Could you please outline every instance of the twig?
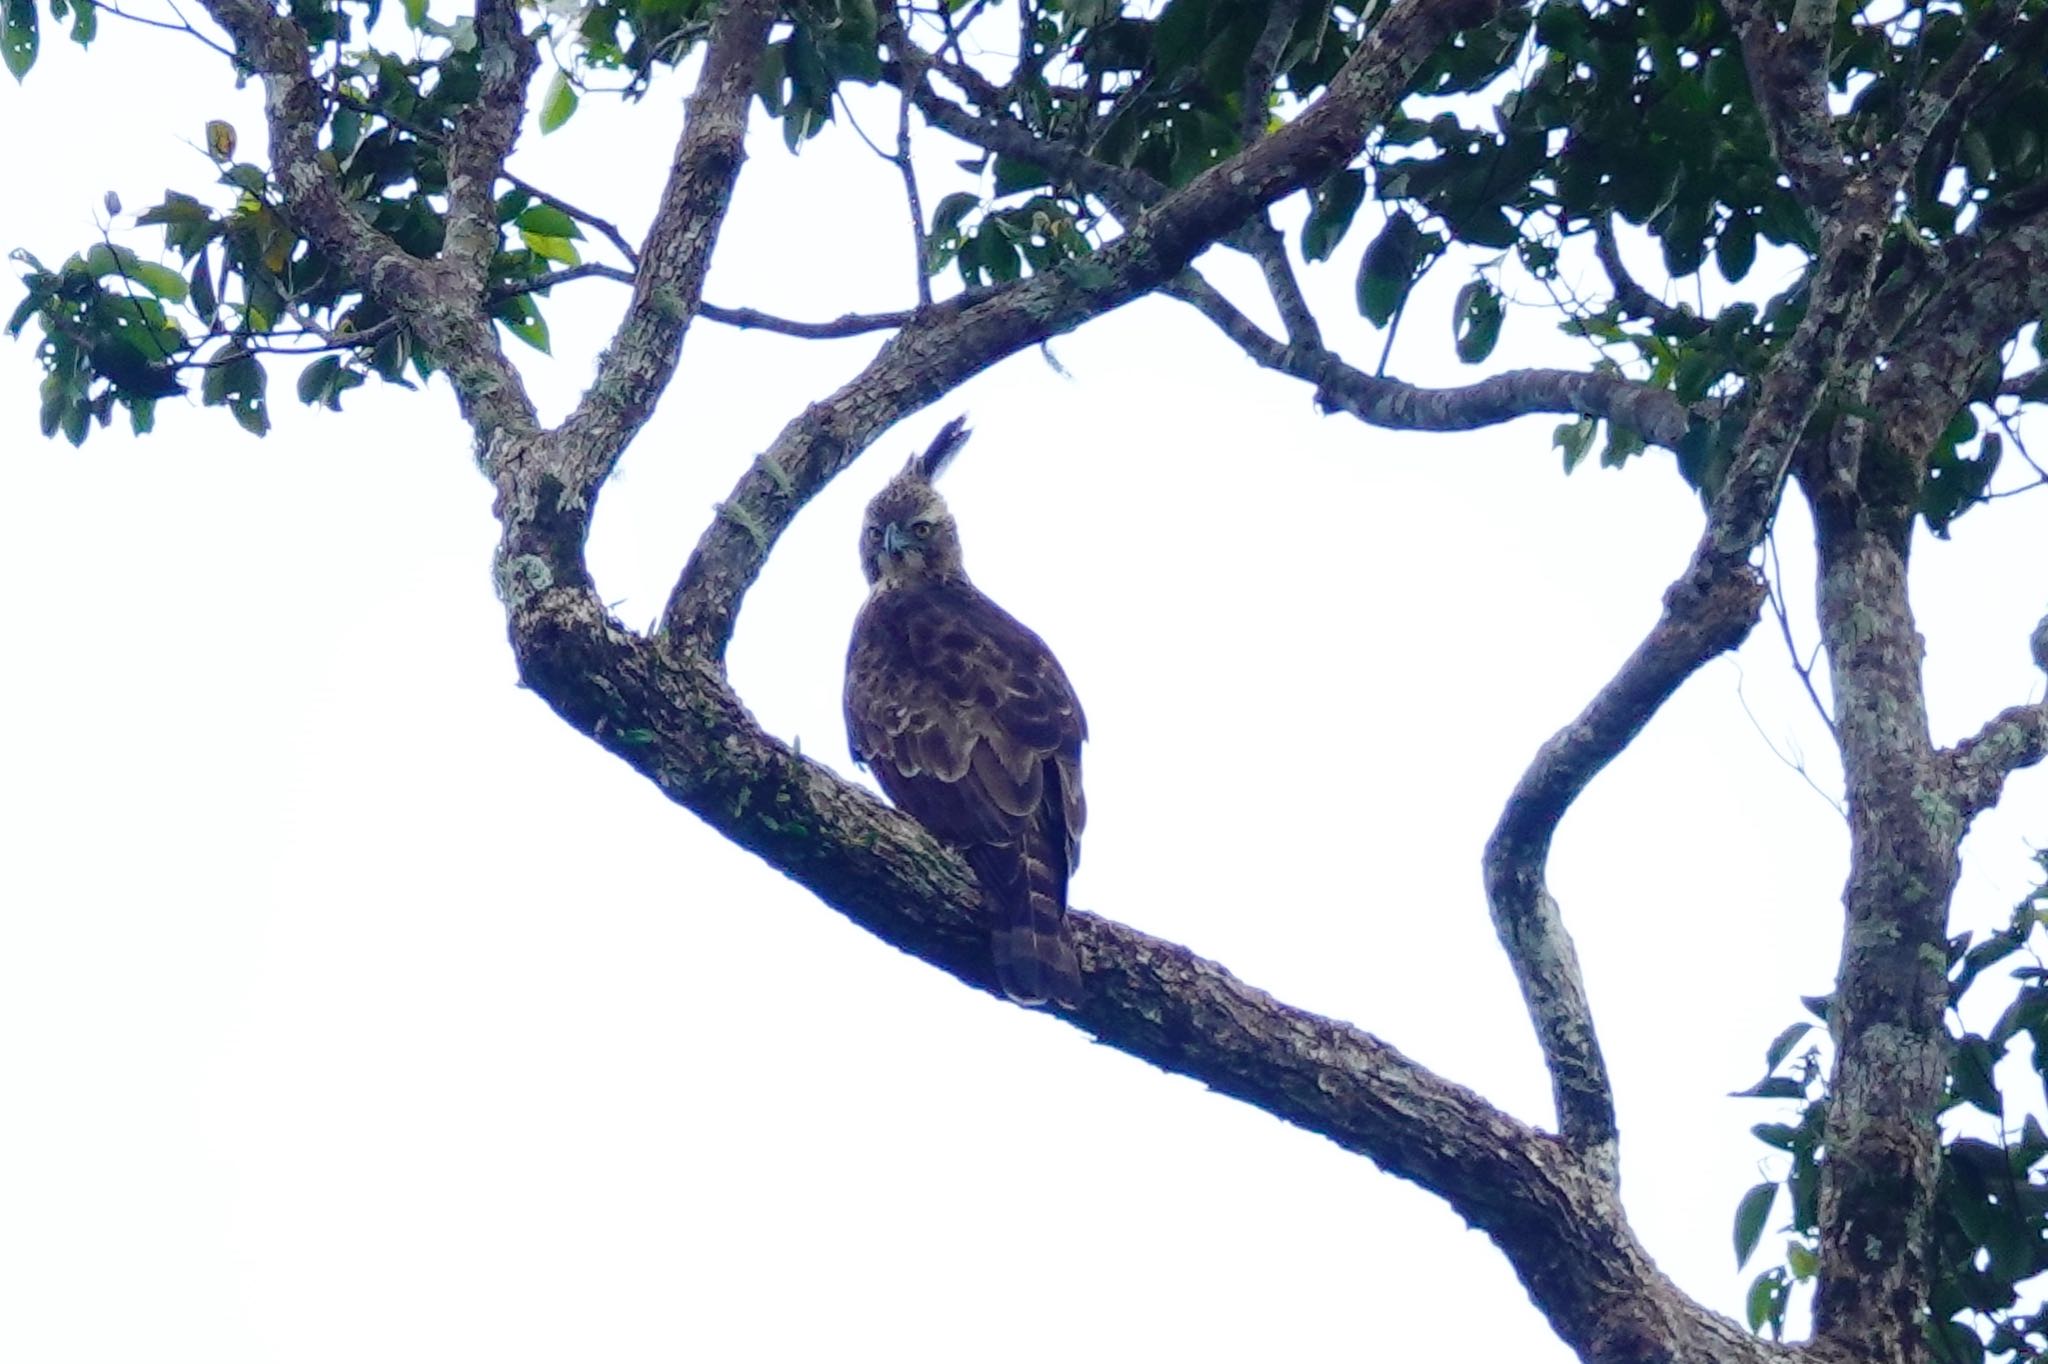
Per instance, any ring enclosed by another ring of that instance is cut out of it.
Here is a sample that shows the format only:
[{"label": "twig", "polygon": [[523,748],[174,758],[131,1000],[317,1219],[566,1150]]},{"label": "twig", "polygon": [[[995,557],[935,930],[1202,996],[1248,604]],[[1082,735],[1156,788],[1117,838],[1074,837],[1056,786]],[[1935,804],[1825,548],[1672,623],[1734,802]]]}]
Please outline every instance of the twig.
[{"label": "twig", "polygon": [[1759,738],[1776,759],[1794,772],[1842,818],[1846,820],[1847,812],[1841,801],[1818,784],[1807,769],[1802,759],[1783,753],[1765,730],[1747,700],[1743,685],[1744,679],[1740,665],[1736,663],[1737,678],[1736,691],[1738,702]]},{"label": "twig", "polygon": [[1765,536],[1766,551],[1771,570],[1766,579],[1767,599],[1778,622],[1789,659],[1816,711],[1832,735],[1835,731],[1835,722],[1819,696],[1812,679],[1812,660],[1802,663],[1796,646],[1782,589],[1783,574],[1773,530]]},{"label": "twig", "polygon": [[187,34],[218,54],[233,60],[235,55],[232,49],[216,41],[199,31],[179,14],[174,5],[170,6],[174,14],[178,14],[179,22],[173,23],[128,12],[104,0],[94,7],[99,11],[139,25]]},{"label": "twig", "polygon": [[1628,271],[1621,257],[1611,217],[1595,219],[1593,230],[1596,255],[1613,288],[1613,302],[1624,314],[1645,318],[1662,330],[1677,336],[1689,337],[1699,335],[1708,329],[1709,323],[1698,315],[1666,303],[1648,292]]}]

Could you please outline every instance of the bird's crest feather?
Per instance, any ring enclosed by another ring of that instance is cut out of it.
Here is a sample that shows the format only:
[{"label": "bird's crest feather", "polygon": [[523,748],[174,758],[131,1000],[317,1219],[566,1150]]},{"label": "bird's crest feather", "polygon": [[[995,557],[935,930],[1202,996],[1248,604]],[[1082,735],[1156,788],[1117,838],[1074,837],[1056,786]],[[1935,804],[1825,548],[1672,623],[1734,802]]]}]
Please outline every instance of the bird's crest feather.
[{"label": "bird's crest feather", "polygon": [[962,414],[949,421],[938,433],[925,451],[912,457],[904,471],[928,483],[933,483],[971,436],[966,415]]}]

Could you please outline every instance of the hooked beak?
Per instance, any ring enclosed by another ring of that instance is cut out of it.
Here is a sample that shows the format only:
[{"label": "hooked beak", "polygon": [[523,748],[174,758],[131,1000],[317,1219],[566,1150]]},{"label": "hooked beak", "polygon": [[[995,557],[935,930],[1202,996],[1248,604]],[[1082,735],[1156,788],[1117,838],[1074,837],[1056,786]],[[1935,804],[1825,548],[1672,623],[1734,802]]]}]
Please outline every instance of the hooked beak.
[{"label": "hooked beak", "polygon": [[885,525],[883,536],[883,547],[885,552],[893,556],[899,556],[912,547],[914,541],[894,522]]}]

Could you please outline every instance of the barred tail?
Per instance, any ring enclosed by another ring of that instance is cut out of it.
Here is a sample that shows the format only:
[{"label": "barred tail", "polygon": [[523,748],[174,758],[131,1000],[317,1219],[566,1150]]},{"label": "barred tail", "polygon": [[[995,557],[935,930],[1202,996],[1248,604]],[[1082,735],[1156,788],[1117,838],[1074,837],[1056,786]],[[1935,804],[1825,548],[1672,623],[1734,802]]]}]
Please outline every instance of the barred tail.
[{"label": "barred tail", "polygon": [[1081,999],[1079,966],[1065,911],[1065,871],[1049,859],[1039,847],[1006,847],[977,848],[971,858],[992,913],[991,946],[997,977],[1006,994],[1020,1003],[1037,1004],[1053,1001],[1067,1007],[1077,1007]]}]

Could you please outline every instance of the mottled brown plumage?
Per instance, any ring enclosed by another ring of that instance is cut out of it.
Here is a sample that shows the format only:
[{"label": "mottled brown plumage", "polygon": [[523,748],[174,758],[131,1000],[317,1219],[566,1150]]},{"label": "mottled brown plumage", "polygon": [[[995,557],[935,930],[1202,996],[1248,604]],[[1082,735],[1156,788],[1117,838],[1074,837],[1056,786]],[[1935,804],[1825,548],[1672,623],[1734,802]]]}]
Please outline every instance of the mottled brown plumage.
[{"label": "mottled brown plumage", "polygon": [[962,565],[957,527],[932,481],[968,436],[963,419],[956,419],[870,502],[863,525],[862,564],[872,590],[854,626],[844,695],[850,749],[897,805],[963,854],[976,875],[992,917],[992,949],[998,980],[1020,1002],[1077,1004],[1080,976],[1065,915],[1068,880],[1076,864],[1085,815],[1079,752],[1087,730],[1080,705],[1056,658],[1039,637],[974,587]]}]

